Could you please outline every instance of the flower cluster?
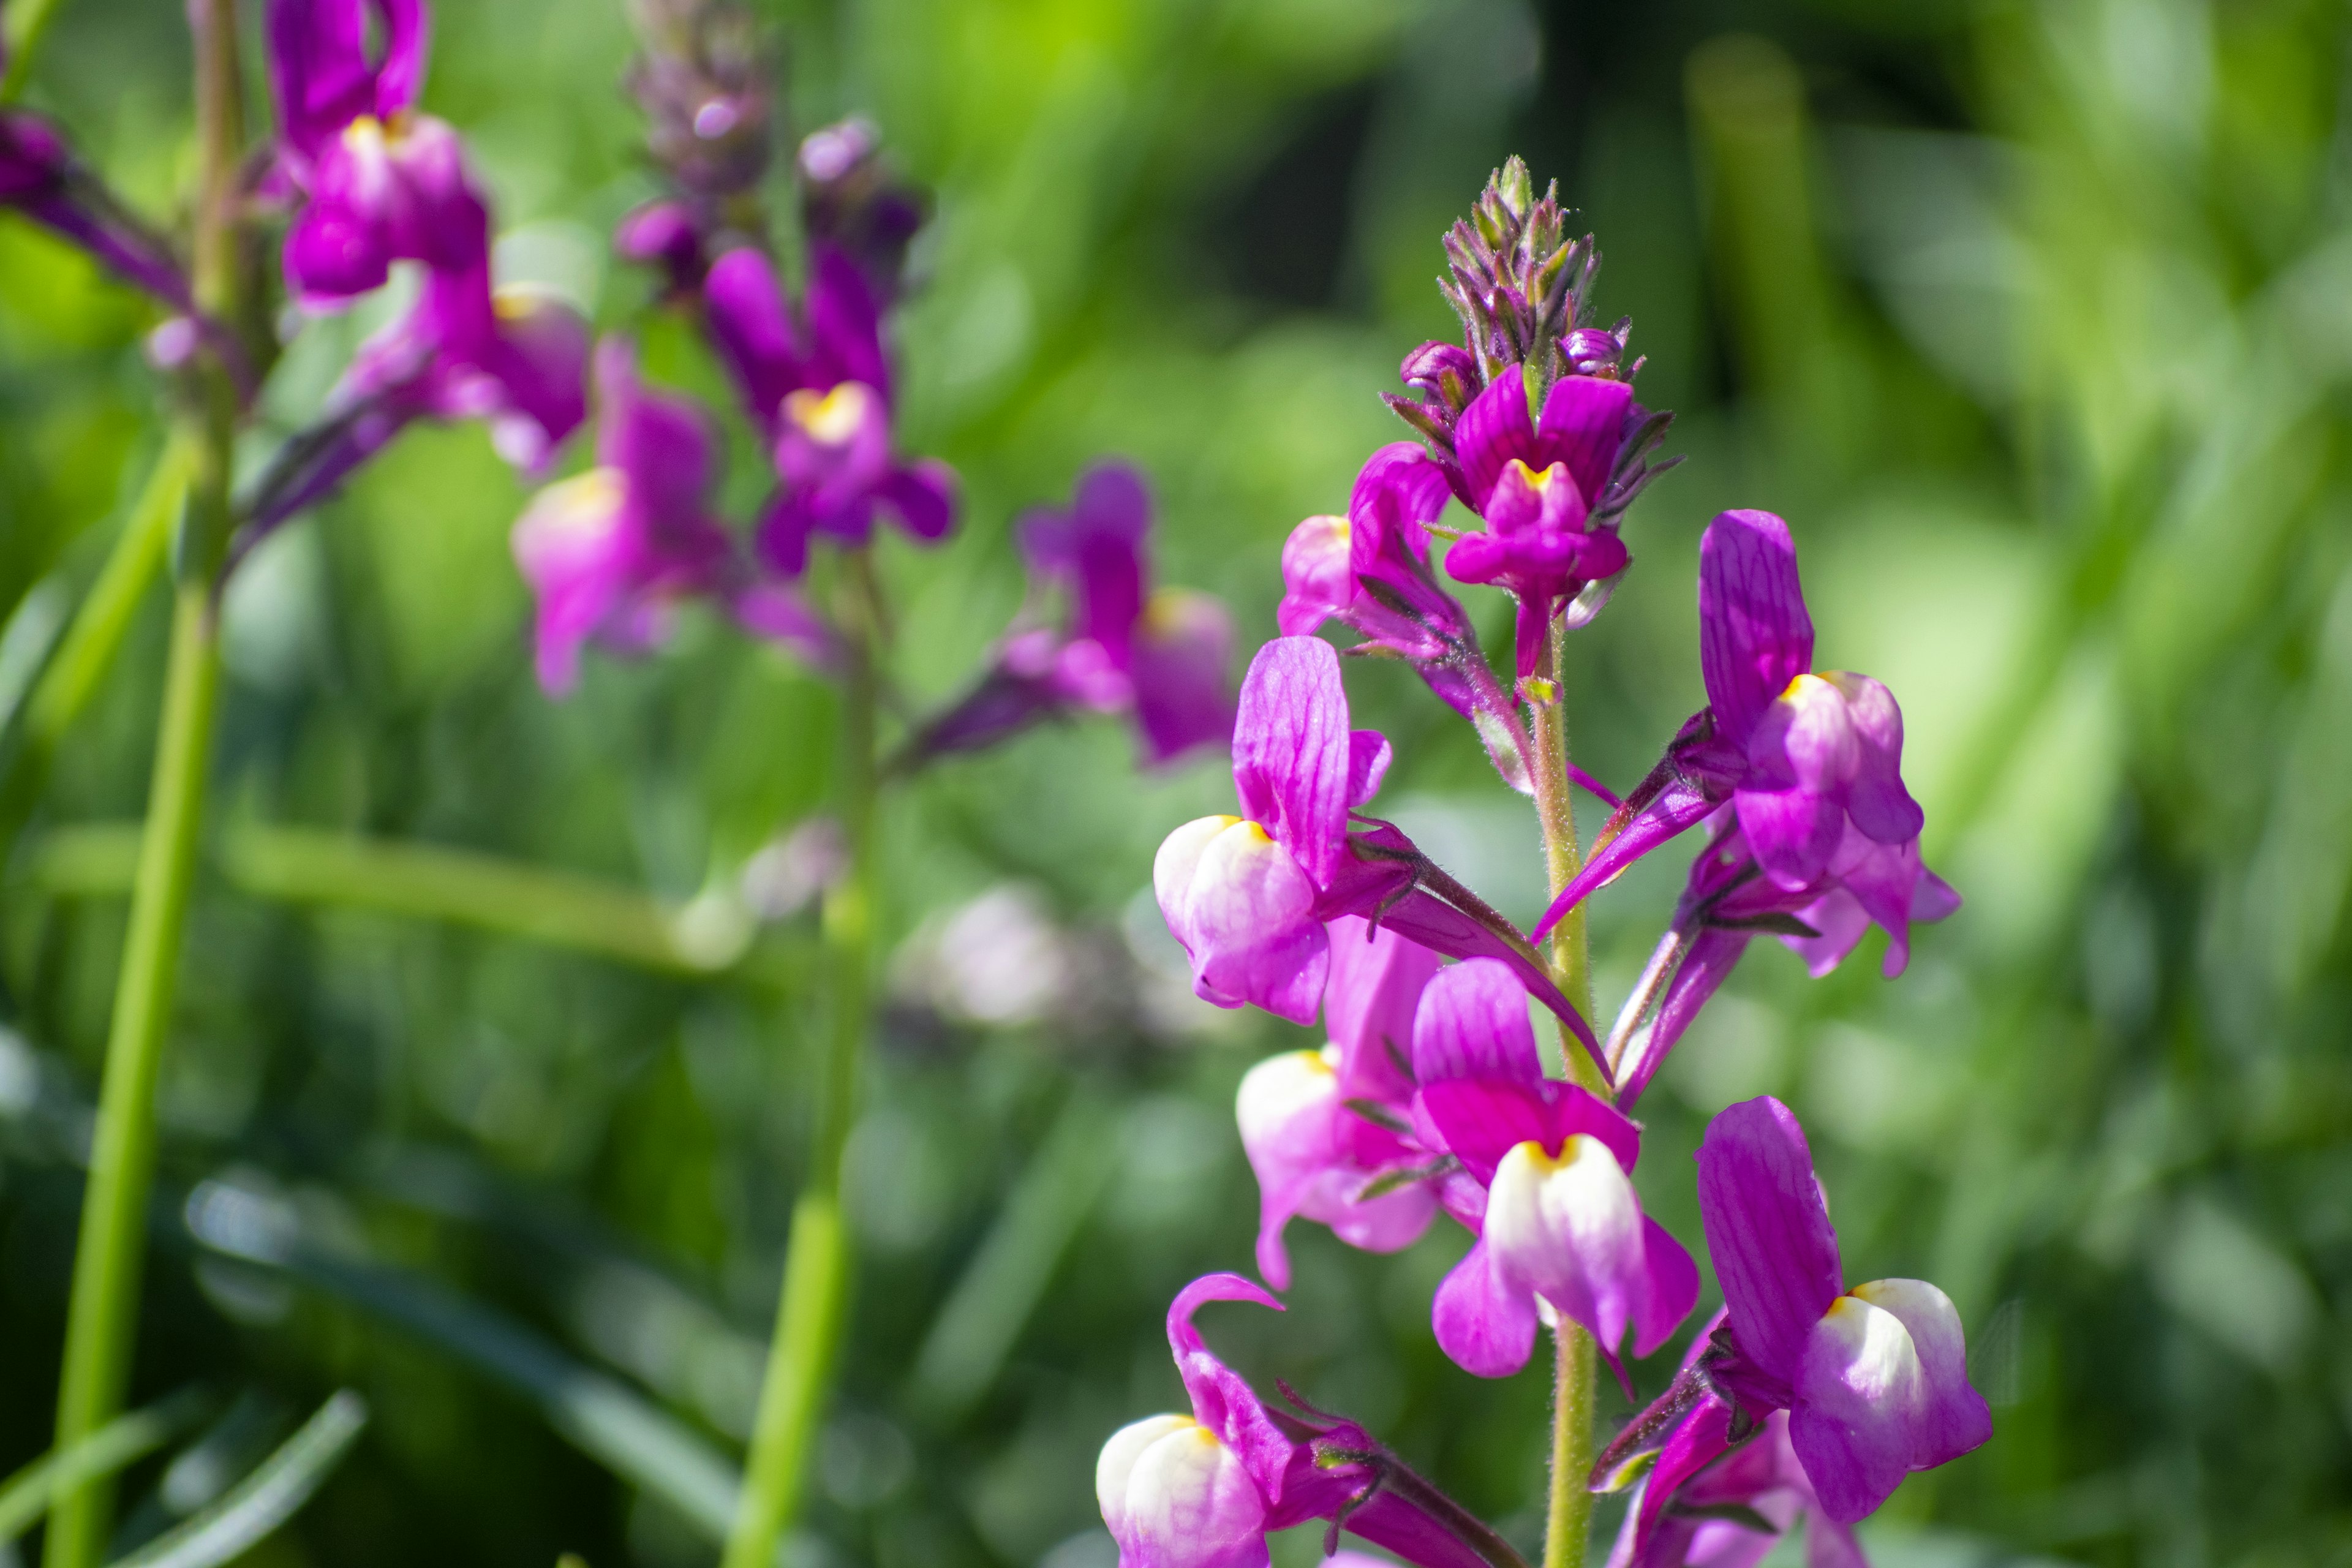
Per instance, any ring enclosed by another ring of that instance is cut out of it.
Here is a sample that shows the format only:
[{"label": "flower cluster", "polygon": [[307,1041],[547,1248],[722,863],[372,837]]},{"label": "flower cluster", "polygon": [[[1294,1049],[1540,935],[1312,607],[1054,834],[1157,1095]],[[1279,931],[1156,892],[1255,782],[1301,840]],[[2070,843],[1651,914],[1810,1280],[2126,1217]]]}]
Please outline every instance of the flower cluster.
[{"label": "flower cluster", "polygon": [[[1603,331],[1587,319],[1598,257],[1513,161],[1449,238],[1447,295],[1465,321],[1464,344],[1423,344],[1404,363],[1414,398],[1390,398],[1423,439],[1382,447],[1364,465],[1345,513],[1307,519],[1284,547],[1280,636],[1259,649],[1243,686],[1232,739],[1237,810],[1176,827],[1158,853],[1153,886],[1202,999],[1323,1026],[1328,1045],[1261,1062],[1242,1082],[1235,1114],[1261,1197],[1257,1268],[1274,1289],[1288,1287],[1287,1225],[1304,1218],[1376,1253],[1411,1247],[1444,1213],[1475,1238],[1430,1303],[1435,1342],[1468,1373],[1505,1377],[1529,1362],[1541,1327],[1586,1335],[1633,1394],[1626,1360],[1663,1349],[1697,1307],[1702,1278],[1690,1251],[1644,1212],[1633,1181],[1643,1139],[1628,1110],[1757,933],[1778,935],[1819,974],[1837,966],[1873,922],[1887,931],[1886,974],[1904,969],[1912,923],[1951,914],[1958,900],[1919,859],[1923,816],[1901,778],[1902,716],[1891,693],[1869,677],[1812,670],[1813,644],[1788,525],[1765,512],[1725,511],[1701,541],[1699,657],[1709,704],[1679,730],[1655,770],[1622,800],[1570,767],[1550,709],[1560,639],[1599,613],[1632,560],[1619,532],[1628,503],[1666,465],[1650,457],[1667,420],[1634,402],[1625,321]],[[1852,1530],[1911,1471],[1942,1464],[1988,1439],[1990,1412],[1968,1382],[1958,1312],[1932,1284],[1895,1279],[1849,1287],[1804,1135],[1786,1106],[1759,1098],[1717,1114],[1698,1153],[1697,1203],[1724,1310],[1693,1345],[1675,1383],[1612,1443],[1588,1482],[1598,1492],[1638,1484],[1612,1564],[1753,1563],[1802,1518],[1813,1563],[1861,1563]],[[1097,1490],[1126,1568],[1265,1564],[1266,1531],[1319,1518],[1419,1563],[1517,1563],[1512,1550],[1351,1425],[1310,1410],[1279,1415],[1204,1349],[1191,1319],[1204,1300],[1274,1299],[1230,1274],[1189,1287],[1171,1314],[1170,1337],[1194,1413],[1130,1425],[1104,1448]],[[1378,732],[1352,729],[1339,654],[1311,633],[1335,620],[1363,639],[1354,652],[1408,660],[1440,700],[1473,722],[1506,780],[1538,797],[1547,848],[1570,867],[1543,918],[1525,935],[1370,809],[1394,753]],[[1544,942],[1562,921],[1642,857],[1699,826],[1708,832],[1667,931],[1606,1041],[1595,1039]],[[1440,536],[1448,577],[1505,590],[1515,603],[1513,676],[1498,679],[1432,550]],[[1563,792],[1576,779],[1615,808],[1580,872]],[[1567,1079],[1546,1074],[1530,1000],[1551,1012],[1574,1052]]]}]

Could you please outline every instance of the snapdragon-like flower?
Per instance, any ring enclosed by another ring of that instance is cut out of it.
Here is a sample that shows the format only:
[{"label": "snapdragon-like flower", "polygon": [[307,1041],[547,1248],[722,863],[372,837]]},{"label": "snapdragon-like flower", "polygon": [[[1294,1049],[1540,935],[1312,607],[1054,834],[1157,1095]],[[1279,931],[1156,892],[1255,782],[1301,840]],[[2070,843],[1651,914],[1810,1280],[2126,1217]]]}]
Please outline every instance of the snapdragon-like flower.
[{"label": "snapdragon-like flower", "polygon": [[[272,0],[268,17],[270,68],[281,126],[276,184],[305,199],[286,237],[282,261],[289,289],[310,309],[334,310],[385,283],[393,262],[412,259],[437,271],[465,272],[488,260],[488,208],[467,173],[462,142],[450,126],[413,108],[422,88],[429,27],[424,0]],[[382,35],[379,47],[370,48],[371,23]]]},{"label": "snapdragon-like flower", "polygon": [[1192,1411],[1149,1417],[1115,1432],[1101,1451],[1095,1478],[1100,1512],[1119,1550],[1120,1568],[1264,1568],[1269,1561],[1265,1533],[1318,1519],[1332,1521],[1327,1553],[1342,1530],[1424,1568],[1508,1568],[1518,1561],[1507,1544],[1404,1466],[1357,1425],[1301,1407],[1299,1415],[1271,1409],[1206,1347],[1192,1319],[1202,1304],[1241,1300],[1280,1310],[1280,1302],[1238,1275],[1216,1274],[1197,1279],[1178,1295],[1167,1316],[1171,1347]]},{"label": "snapdragon-like flower", "polygon": [[1628,384],[1584,375],[1563,377],[1547,394],[1540,420],[1531,420],[1522,371],[1509,366],[1466,407],[1454,431],[1454,460],[1448,475],[1462,500],[1486,523],[1486,531],[1464,534],[1447,552],[1446,570],[1460,582],[1505,585],[1517,598],[1517,665],[1522,679],[1536,674],[1552,621],[1567,606],[1570,628],[1589,621],[1630,562],[1613,518],[1600,512],[1630,422],[1640,423]]},{"label": "snapdragon-like flower", "polygon": [[1709,1369],[1713,1382],[1750,1424],[1786,1408],[1790,1445],[1830,1520],[1851,1523],[1876,1509],[1908,1472],[1942,1464],[1982,1444],[1990,1435],[1990,1408],[1967,1380],[1963,1329],[1949,1298],[1926,1281],[1892,1279],[1846,1288],[1837,1241],[1802,1130],[1788,1108],[1769,1096],[1729,1106],[1710,1122],[1698,1152],[1698,1197],[1709,1253],[1725,1297],[1730,1355]]},{"label": "snapdragon-like flower", "polygon": [[757,542],[765,563],[788,577],[802,573],[811,536],[822,534],[853,546],[867,542],[877,513],[889,513],[919,541],[941,539],[953,524],[957,493],[952,471],[934,459],[905,463],[893,454],[889,377],[881,341],[879,302],[856,264],[831,244],[813,245],[811,276],[798,317],[790,309],[766,256],[749,247],[731,251],[713,264],[704,285],[705,321],[758,426],[770,441],[780,484],[762,518]]},{"label": "snapdragon-like flower", "polygon": [[[1322,1014],[1329,1042],[1322,1049],[1286,1052],[1256,1064],[1244,1079],[1235,1100],[1241,1140],[1262,1194],[1257,1260],[1261,1275],[1277,1290],[1288,1288],[1290,1268],[1283,1232],[1293,1216],[1326,1225],[1345,1243],[1372,1252],[1393,1252],[1419,1239],[1438,1210],[1431,1185],[1410,1175],[1433,1157],[1412,1134],[1411,1114],[1414,1084],[1409,1067],[1414,1015],[1424,986],[1439,969],[1440,955],[1395,933],[1349,915],[1329,923],[1330,961]],[[1400,1174],[1406,1177],[1383,1193],[1370,1190]]]},{"label": "snapdragon-like flower", "polygon": [[[74,153],[62,133],[42,117],[18,110],[0,110],[0,207],[16,211],[82,249],[118,276],[186,314],[194,309],[185,276],[167,244],[129,214]],[[5,69],[8,49],[0,41],[0,69]]]},{"label": "snapdragon-like flower", "polygon": [[684,399],[648,391],[637,378],[631,345],[618,338],[605,340],[597,353],[598,409],[597,466],[541,491],[514,526],[515,559],[538,599],[537,668],[542,687],[560,695],[576,683],[580,646],[593,637],[624,649],[643,649],[659,639],[675,599],[723,587],[730,574],[731,542],[709,508],[717,475],[714,437],[701,411]]},{"label": "snapdragon-like flower", "polygon": [[1753,1568],[1802,1520],[1807,1568],[1868,1568],[1850,1525],[1827,1517],[1790,1441],[1788,1411],[1774,1411],[1759,1425],[1743,1417],[1709,1383],[1706,1368],[1725,1356],[1715,1338],[1724,1321],[1721,1313],[1694,1342],[1676,1383],[1612,1445],[1595,1469],[1594,1490],[1615,1490],[1638,1470],[1640,1482],[1608,1561],[1608,1568]]},{"label": "snapdragon-like flower", "polygon": [[1081,475],[1067,510],[1038,510],[1024,520],[1018,531],[1036,598],[1063,597],[1069,607],[1062,624],[1022,626],[1005,639],[991,668],[971,693],[926,726],[908,749],[914,759],[991,745],[1042,720],[1075,710],[1133,713],[1148,763],[1160,764],[1230,738],[1234,707],[1229,679],[1233,637],[1230,618],[1221,603],[1204,595],[1150,586],[1147,543],[1153,509],[1142,476],[1126,465],[1110,462]]},{"label": "snapdragon-like flower", "polygon": [[481,419],[501,456],[525,471],[539,472],[585,416],[590,330],[576,310],[547,294],[520,288],[491,291],[486,262],[457,272],[427,272],[418,298],[408,310],[362,344],[327,402],[326,417],[288,442],[254,489],[236,549],[239,556],[278,525],[323,499],[413,421]]},{"label": "snapdragon-like flower", "polygon": [[1600,1058],[1597,1041],[1513,926],[1431,862],[1395,826],[1369,818],[1370,831],[1350,834],[1349,817],[1374,795],[1391,759],[1387,741],[1376,731],[1352,731],[1336,651],[1315,637],[1285,637],[1261,647],[1243,685],[1234,739],[1234,777],[1243,814],[1199,818],[1171,832],[1154,859],[1154,887],[1164,917],[1192,962],[1196,994],[1223,1007],[1253,1004],[1299,1024],[1312,1023],[1329,972],[1328,922],[1343,915],[1362,915],[1446,956],[1500,958]]},{"label": "snapdragon-like flower", "polygon": [[1640,1130],[1617,1110],[1580,1086],[1543,1077],[1523,987],[1508,968],[1489,960],[1470,960],[1435,975],[1422,994],[1413,1026],[1412,1066],[1419,1086],[1413,1120],[1423,1144],[1448,1152],[1486,1194],[1478,1241],[1439,1287],[1432,1314],[1438,1343],[1463,1368],[1481,1376],[1506,1376],[1524,1365],[1533,1348],[1541,1303],[1591,1331],[1613,1366],[1629,1329],[1636,1356],[1655,1351],[1689,1312],[1698,1289],[1696,1267],[1679,1242],[1643,1212],[1629,1176],[1639,1154]]},{"label": "snapdragon-like flower", "polygon": [[1659,765],[1612,817],[1589,863],[1555,900],[1536,929],[1538,940],[1591,891],[1612,879],[1641,856],[1706,817],[1727,800],[1733,805],[1757,861],[1776,884],[1793,890],[1819,879],[1843,847],[1848,823],[1875,843],[1899,846],[1916,839],[1925,818],[1899,775],[1903,720],[1887,688],[1871,678],[1840,672],[1812,673],[1813,637],[1788,526],[1773,513],[1730,510],[1715,518],[1702,538],[1699,590],[1701,667],[1710,705],[1684,726]]}]

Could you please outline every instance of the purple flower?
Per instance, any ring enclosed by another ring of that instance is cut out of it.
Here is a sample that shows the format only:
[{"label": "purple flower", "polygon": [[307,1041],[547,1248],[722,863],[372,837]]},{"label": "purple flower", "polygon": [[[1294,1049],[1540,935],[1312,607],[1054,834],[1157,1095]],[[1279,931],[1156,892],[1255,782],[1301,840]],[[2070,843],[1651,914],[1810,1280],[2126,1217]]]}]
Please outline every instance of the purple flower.
[{"label": "purple flower", "polygon": [[1728,1107],[1710,1122],[1697,1154],[1699,1204],[1710,1255],[1725,1297],[1731,1355],[1712,1368],[1712,1378],[1750,1422],[1786,1408],[1790,1445],[1830,1520],[1851,1523],[1877,1509],[1907,1472],[1938,1466],[1984,1443],[1991,1433],[1989,1407],[1967,1379],[1962,1326],[1950,1300],[1932,1284],[1888,1279],[1846,1289],[1837,1243],[1803,1131],[1785,1105],[1766,1096]]},{"label": "purple flower", "polygon": [[1014,630],[975,689],[927,726],[909,750],[918,758],[989,746],[1042,720],[1074,710],[1133,713],[1150,764],[1165,763],[1200,747],[1229,741],[1234,709],[1229,681],[1233,626],[1223,605],[1206,595],[1150,587],[1146,542],[1151,521],[1151,498],[1139,473],[1120,463],[1099,465],[1079,478],[1069,510],[1035,510],[1020,525],[1019,539],[1031,573],[1033,599],[1063,597],[1068,607],[1061,626],[1034,625]]},{"label": "purple flower", "polygon": [[1600,1057],[1596,1041],[1514,927],[1432,864],[1394,826],[1373,821],[1370,832],[1350,834],[1348,818],[1375,794],[1390,763],[1390,747],[1377,731],[1349,731],[1347,700],[1334,649],[1315,638],[1286,637],[1261,647],[1243,685],[1234,740],[1234,774],[1242,815],[1199,818],[1171,832],[1154,859],[1154,889],[1170,927],[1192,958],[1197,994],[1225,1007],[1251,1003],[1301,1025],[1313,1022],[1329,969],[1328,922],[1346,914],[1362,915],[1448,957],[1498,957]]},{"label": "purple flower", "polygon": [[1350,915],[1330,923],[1330,963],[1322,1014],[1330,1042],[1318,1051],[1290,1051],[1258,1063],[1244,1079],[1235,1102],[1243,1145],[1259,1185],[1262,1213],[1256,1257],[1261,1274],[1276,1290],[1288,1288],[1290,1268],[1282,1232],[1293,1216],[1325,1224],[1347,1244],[1373,1252],[1398,1251],[1421,1237],[1437,1211],[1437,1198],[1426,1183],[1408,1179],[1384,1194],[1366,1196],[1366,1189],[1385,1175],[1411,1170],[1432,1156],[1410,1133],[1413,1080],[1404,1067],[1422,988],[1439,969],[1439,954]]},{"label": "purple flower", "polygon": [[1697,1291],[1697,1271],[1684,1248],[1642,1210],[1629,1176],[1639,1154],[1639,1130],[1585,1088],[1543,1077],[1528,1013],[1526,990],[1507,966],[1488,960],[1470,960],[1436,975],[1423,993],[1413,1026],[1412,1068],[1420,1085],[1413,1120],[1424,1144],[1449,1152],[1486,1193],[1479,1240],[1440,1286],[1432,1311],[1437,1342],[1456,1363],[1480,1376],[1506,1376],[1524,1365],[1533,1347],[1540,1302],[1591,1331],[1613,1366],[1630,1328],[1636,1356],[1654,1351],[1690,1311]]},{"label": "purple flower", "polygon": [[957,490],[952,471],[934,459],[905,464],[892,453],[888,375],[879,333],[879,308],[869,285],[852,260],[829,245],[813,247],[812,278],[797,320],[789,309],[766,257],[749,247],[730,252],[713,264],[704,285],[706,319],[711,336],[771,447],[780,484],[759,525],[759,550],[769,566],[789,577],[803,570],[810,536],[821,533],[855,546],[868,540],[876,513],[887,510],[919,540],[943,538],[954,521]]},{"label": "purple flower", "polygon": [[1509,366],[1465,408],[1454,429],[1454,459],[1448,475],[1459,498],[1486,522],[1486,532],[1465,534],[1448,550],[1445,567],[1459,582],[1503,584],[1518,598],[1517,668],[1522,679],[1534,674],[1552,621],[1567,601],[1580,601],[1570,615],[1571,626],[1587,620],[1630,561],[1612,516],[1603,521],[1601,510],[1626,431],[1642,422],[1626,383],[1587,376],[1568,376],[1552,384],[1539,421],[1531,421],[1522,371]]},{"label": "purple flower", "polygon": [[[82,248],[118,276],[185,313],[194,311],[187,280],[167,245],[130,215],[78,160],[60,133],[46,121],[26,111],[0,110],[0,207],[11,208]],[[0,65],[5,65],[5,50],[0,47]]]},{"label": "purple flower", "polygon": [[881,154],[879,132],[869,121],[854,117],[814,131],[802,141],[794,164],[801,183],[803,231],[855,261],[883,302],[895,299],[902,284],[908,247],[926,217],[927,203],[921,192],[893,178]]},{"label": "purple flower", "polygon": [[637,380],[630,344],[618,338],[606,340],[597,350],[599,411],[596,467],[541,491],[514,526],[513,547],[517,562],[538,599],[537,664],[541,682],[551,693],[565,693],[576,682],[579,647],[593,636],[625,648],[645,648],[663,635],[669,604],[682,595],[720,587],[729,576],[730,542],[708,508],[717,477],[713,439],[702,412],[683,399],[650,392]]},{"label": "purple flower", "polygon": [[[1921,862],[1916,838],[1899,845],[1880,844],[1848,821],[1839,849],[1817,879],[1791,889],[1763,873],[1737,816],[1725,808],[1710,843],[1695,862],[1673,921],[1612,1034],[1612,1060],[1619,1077],[1621,1103],[1632,1103],[1758,934],[1773,933],[1803,960],[1817,979],[1836,968],[1873,922],[1887,931],[1889,940],[1881,972],[1891,979],[1907,967],[1910,923],[1940,920],[1958,910],[1959,895]],[[1636,1030],[1653,1000],[1658,1014],[1645,1034]]]},{"label": "purple flower", "polygon": [[[289,288],[308,308],[331,310],[386,282],[392,262],[414,259],[436,271],[463,272],[487,261],[489,213],[466,171],[461,142],[446,123],[412,110],[422,83],[428,27],[423,0],[272,0],[268,22],[272,77],[282,130],[277,178],[307,198],[287,234],[282,260]],[[372,16],[383,36],[380,55],[373,58],[368,41]]]},{"label": "purple flower", "polygon": [[1514,1560],[1506,1544],[1391,1455],[1356,1424],[1305,1409],[1297,1415],[1267,1408],[1245,1382],[1208,1350],[1191,1320],[1200,1306],[1216,1300],[1246,1300],[1281,1310],[1276,1300],[1238,1275],[1213,1274],[1196,1280],[1177,1296],[1167,1317],[1170,1345],[1192,1405],[1192,1414],[1155,1415],[1122,1427],[1104,1445],[1095,1476],[1102,1517],[1118,1546],[1120,1568],[1263,1568],[1269,1562],[1265,1533],[1318,1519],[1333,1521],[1327,1552],[1341,1529],[1424,1568],[1481,1568]]},{"label": "purple flower", "polygon": [[702,226],[689,204],[666,196],[647,203],[625,215],[614,229],[614,248],[625,260],[656,268],[664,274],[667,295],[680,299],[699,295],[708,268]]},{"label": "purple flower", "polygon": [[509,461],[530,471],[544,468],[555,449],[584,418],[589,328],[574,310],[546,295],[520,289],[490,292],[486,265],[458,272],[428,274],[416,304],[363,344],[328,400],[326,419],[281,449],[248,502],[248,523],[240,535],[239,552],[283,521],[321,500],[414,420],[480,418],[488,424],[495,447]]},{"label": "purple flower", "polygon": [[[1609,1470],[1622,1446],[1654,1455],[1608,1559],[1608,1568],[1754,1568],[1802,1517],[1809,1568],[1868,1568],[1849,1524],[1827,1518],[1789,1438],[1789,1413],[1776,1410],[1759,1425],[1745,1419],[1706,1382],[1706,1366],[1722,1354],[1713,1340],[1722,1322],[1721,1314],[1694,1342],[1675,1386],[1627,1430],[1640,1444],[1613,1443],[1595,1475]],[[1595,1489],[1615,1489],[1614,1477],[1595,1482]]]},{"label": "purple flower", "polygon": [[1900,779],[1901,714],[1887,689],[1865,676],[1811,673],[1813,640],[1787,524],[1769,512],[1733,510],[1717,515],[1702,539],[1699,590],[1701,663],[1710,707],[1685,726],[1660,765],[1612,818],[1591,861],[1555,900],[1536,929],[1538,941],[1576,903],[1647,852],[1732,802],[1756,862],[1776,885],[1790,891],[1815,884],[1844,851],[1848,825],[1876,844],[1897,847],[1916,841],[1925,819]]}]

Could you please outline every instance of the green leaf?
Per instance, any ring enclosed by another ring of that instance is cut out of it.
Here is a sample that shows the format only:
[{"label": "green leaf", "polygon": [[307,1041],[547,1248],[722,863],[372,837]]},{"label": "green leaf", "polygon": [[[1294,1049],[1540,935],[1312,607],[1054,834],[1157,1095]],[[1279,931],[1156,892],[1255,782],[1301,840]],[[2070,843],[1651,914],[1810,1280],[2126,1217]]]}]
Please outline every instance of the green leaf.
[{"label": "green leaf", "polygon": [[56,1493],[122,1469],[157,1449],[192,1425],[211,1401],[201,1391],[192,1389],[118,1418],[59,1454],[54,1450],[29,1463],[0,1485],[0,1543],[15,1540],[40,1520]]},{"label": "green leaf", "polygon": [[114,1562],[110,1568],[212,1568],[236,1560],[292,1517],[311,1497],[349,1450],[368,1420],[367,1402],[356,1392],[343,1388],[329,1398],[305,1425],[227,1493],[181,1525]]}]

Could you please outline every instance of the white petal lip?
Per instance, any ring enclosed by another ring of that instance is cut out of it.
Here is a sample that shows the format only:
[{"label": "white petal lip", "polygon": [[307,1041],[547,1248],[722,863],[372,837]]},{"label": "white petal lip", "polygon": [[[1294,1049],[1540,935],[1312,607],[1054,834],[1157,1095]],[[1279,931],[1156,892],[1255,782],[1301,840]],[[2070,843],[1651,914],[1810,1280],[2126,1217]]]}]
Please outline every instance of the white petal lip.
[{"label": "white petal lip", "polygon": [[1170,833],[1156,855],[1153,870],[1154,892],[1173,933],[1189,947],[1192,941],[1184,917],[1186,896],[1192,884],[1202,857],[1211,840],[1241,819],[1228,816],[1208,816],[1183,824]]},{"label": "white petal lip", "polygon": [[1163,1415],[1133,1424],[1114,1435],[1098,1461],[1097,1486],[1104,1518],[1119,1547],[1121,1568],[1262,1568],[1266,1563],[1264,1500],[1238,1455],[1207,1427],[1185,1416]]},{"label": "white petal lip", "polygon": [[1328,1123],[1339,1099],[1339,1083],[1330,1047],[1320,1052],[1303,1050],[1282,1053],[1256,1064],[1244,1077],[1236,1094],[1236,1120],[1245,1152],[1263,1177],[1267,1169],[1286,1172],[1323,1163],[1330,1157]]},{"label": "white petal lip", "polygon": [[[1827,1407],[1827,1413],[1862,1424],[1917,1414],[1926,1402],[1927,1376],[1909,1331],[1897,1315],[1853,1293],[1838,1298],[1816,1325],[1808,1340],[1799,1383],[1811,1403]],[[1848,1402],[1870,1406],[1867,1412],[1834,1408]]]},{"label": "white petal lip", "polygon": [[1128,1494],[1131,1477],[1143,1452],[1172,1433],[1198,1426],[1192,1417],[1169,1413],[1142,1419],[1120,1428],[1107,1441],[1098,1458],[1096,1480],[1099,1507],[1107,1525],[1116,1533],[1125,1529],[1129,1516]]},{"label": "white petal lip", "polygon": [[1532,1141],[1515,1146],[1499,1163],[1490,1190],[1484,1234],[1506,1274],[1563,1311],[1588,1323],[1612,1351],[1624,1328],[1633,1291],[1643,1277],[1644,1237],[1638,1198],[1613,1155],[1596,1139],[1580,1134],[1570,1137],[1555,1158]]}]

